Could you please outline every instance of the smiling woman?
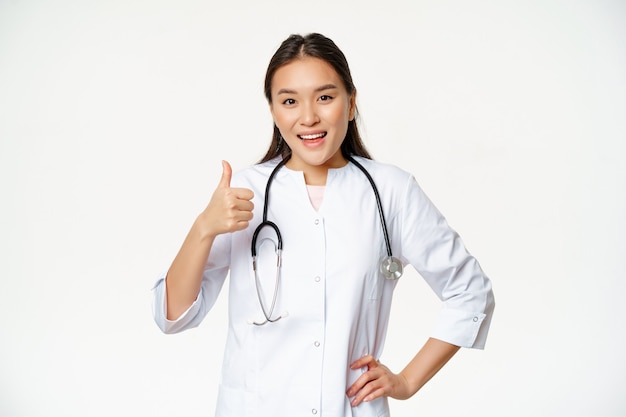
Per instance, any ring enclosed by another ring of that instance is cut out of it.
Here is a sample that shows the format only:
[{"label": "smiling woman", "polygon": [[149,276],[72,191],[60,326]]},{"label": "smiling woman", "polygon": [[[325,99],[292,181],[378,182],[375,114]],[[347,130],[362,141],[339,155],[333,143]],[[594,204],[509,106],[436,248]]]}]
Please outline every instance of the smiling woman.
[{"label": "smiling woman", "polygon": [[273,83],[270,107],[274,121],[282,137],[291,151],[291,158],[286,166],[292,169],[304,172],[305,181],[310,185],[325,185],[328,168],[340,168],[348,162],[340,151],[349,122],[354,119],[356,91],[348,93],[337,73],[330,65],[321,59],[305,57],[293,61],[277,70],[273,77]]},{"label": "smiling woman", "polygon": [[[158,280],[154,296],[156,322],[165,333],[174,333],[199,325],[216,300],[228,273],[230,277],[229,329],[216,416],[277,416],[310,415],[380,417],[389,415],[388,398],[407,399],[417,392],[461,347],[484,348],[494,306],[490,280],[409,173],[391,165],[372,161],[360,138],[356,122],[356,92],[345,56],[330,39],[318,34],[304,36],[293,35],[286,39],[272,58],[266,74],[265,92],[274,122],[272,143],[261,163],[233,175],[230,165],[224,161],[222,178],[206,209],[198,216],[167,273]],[[377,359],[382,355],[393,293],[405,264],[416,268],[444,304],[431,337],[401,372],[394,373]]]},{"label": "smiling woman", "polygon": [[[330,84],[336,87],[343,86],[346,92],[352,99],[352,108],[345,137],[341,147],[343,154],[353,154],[370,159],[369,153],[363,145],[357,126],[358,113],[356,103],[356,90],[346,58],[342,51],[335,45],[333,41],[319,34],[312,33],[305,37],[298,35],[293,35],[284,41],[271,59],[266,73],[264,89],[265,96],[271,108],[273,101],[273,96],[277,92],[272,90],[275,82],[275,73],[283,67],[301,60],[315,58],[332,68],[333,78],[337,78],[341,82]],[[266,162],[279,155],[284,158],[291,153],[291,149],[283,143],[280,129],[275,123],[273,133],[272,142],[266,154],[261,162]],[[321,84],[316,87],[321,88],[325,86]]]}]

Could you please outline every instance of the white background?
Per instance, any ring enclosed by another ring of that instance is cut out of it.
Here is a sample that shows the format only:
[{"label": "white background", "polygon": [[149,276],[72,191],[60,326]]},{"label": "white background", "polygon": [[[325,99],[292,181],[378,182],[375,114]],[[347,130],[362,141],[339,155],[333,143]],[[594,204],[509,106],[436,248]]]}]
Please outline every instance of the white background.
[{"label": "white background", "polygon": [[[151,287],[158,273],[168,267],[195,216],[203,209],[219,179],[222,158],[239,170],[258,160],[269,142],[272,123],[262,92],[264,71],[272,53],[290,33],[320,32],[332,38],[347,55],[357,87],[365,140],[374,157],[412,171],[493,280],[497,306],[486,351],[462,350],[443,371],[410,401],[391,401],[393,416],[625,416],[626,408],[625,314],[624,309],[626,245],[626,5],[623,1],[341,1],[236,1],[225,4],[195,0],[32,1],[0,0],[0,417],[183,416],[212,416],[226,329],[224,296],[199,328],[174,336],[162,335],[151,320]],[[399,284],[383,361],[398,372],[426,340],[439,302],[414,271]]]}]

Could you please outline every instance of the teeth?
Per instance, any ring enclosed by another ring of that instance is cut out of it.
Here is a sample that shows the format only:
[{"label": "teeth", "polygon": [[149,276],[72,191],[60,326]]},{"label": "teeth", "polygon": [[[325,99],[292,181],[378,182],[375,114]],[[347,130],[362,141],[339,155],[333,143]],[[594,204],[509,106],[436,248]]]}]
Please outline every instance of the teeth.
[{"label": "teeth", "polygon": [[303,135],[299,135],[300,138],[306,140],[321,138],[325,136],[325,133],[317,133],[319,134]]}]

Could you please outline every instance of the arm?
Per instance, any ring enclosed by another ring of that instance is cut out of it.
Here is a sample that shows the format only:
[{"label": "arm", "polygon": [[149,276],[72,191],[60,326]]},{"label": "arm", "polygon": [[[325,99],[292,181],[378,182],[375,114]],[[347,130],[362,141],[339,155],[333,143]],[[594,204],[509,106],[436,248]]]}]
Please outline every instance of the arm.
[{"label": "arm", "polygon": [[253,199],[253,193],[250,189],[238,188],[230,188],[232,170],[228,162],[223,161],[223,170],[222,177],[206,209],[197,217],[173,262],[168,272],[166,280],[167,312],[167,320],[174,320],[187,310],[196,299],[200,290],[205,264],[216,236],[220,234],[232,232],[245,229],[252,218],[253,203],[249,200]]},{"label": "arm", "polygon": [[402,227],[401,240],[403,257],[417,269],[444,304],[436,323],[432,336],[402,372],[395,374],[371,356],[362,357],[351,364],[351,370],[367,366],[367,371],[363,373],[347,391],[348,397],[354,397],[351,404],[357,405],[364,401],[370,401],[381,396],[388,396],[398,399],[406,399],[412,396],[438,372],[458,350],[459,346],[483,349],[494,306],[494,300],[490,282],[474,257],[469,254],[457,233],[449,227],[444,218],[426,196],[414,180],[409,178],[404,200],[400,204],[402,211],[400,216]]},{"label": "arm", "polygon": [[356,369],[367,366],[367,371],[361,375],[347,391],[348,397],[354,397],[350,404],[355,407],[363,401],[367,402],[382,396],[386,396],[398,399],[408,399],[423,387],[452,357],[459,350],[458,346],[436,339],[430,338],[406,367],[399,374],[395,374],[370,355],[364,356],[351,364],[351,369]]}]

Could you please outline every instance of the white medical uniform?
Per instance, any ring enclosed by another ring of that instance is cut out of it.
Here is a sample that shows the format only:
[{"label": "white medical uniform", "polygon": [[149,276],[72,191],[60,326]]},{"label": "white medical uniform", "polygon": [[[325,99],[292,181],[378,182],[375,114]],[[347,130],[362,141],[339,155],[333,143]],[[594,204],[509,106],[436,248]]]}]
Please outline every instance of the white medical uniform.
[{"label": "white medical uniform", "polygon": [[[229,326],[216,413],[216,417],[376,417],[389,415],[387,399],[381,398],[352,408],[345,391],[364,370],[349,370],[349,363],[369,353],[380,358],[387,329],[393,290],[397,282],[383,278],[379,272],[379,263],[386,251],[374,193],[365,175],[351,163],[341,168],[329,170],[323,202],[318,212],[313,209],[307,194],[303,173],[282,167],[275,177],[270,190],[268,218],[280,227],[283,240],[281,282],[273,317],[288,311],[288,316],[275,323],[257,327],[249,322],[264,320],[257,296],[250,249],[252,234],[262,218],[263,200],[268,178],[278,159],[246,169],[233,175],[231,186],[250,188],[254,193],[254,219],[246,230],[218,236],[207,261],[200,292],[194,304],[174,322],[166,319],[165,277],[161,277],[155,287],[155,321],[164,332],[173,333],[198,326],[213,305],[230,270]],[[475,259],[466,250],[461,240],[426,196],[410,174],[396,167],[362,158],[355,158],[369,171],[379,189],[394,255],[417,270],[444,303],[431,336],[462,347],[483,348],[494,306],[490,282]],[[271,305],[276,273],[276,262],[273,245],[274,236],[267,227],[260,237],[259,258],[259,277],[266,306]]]}]

